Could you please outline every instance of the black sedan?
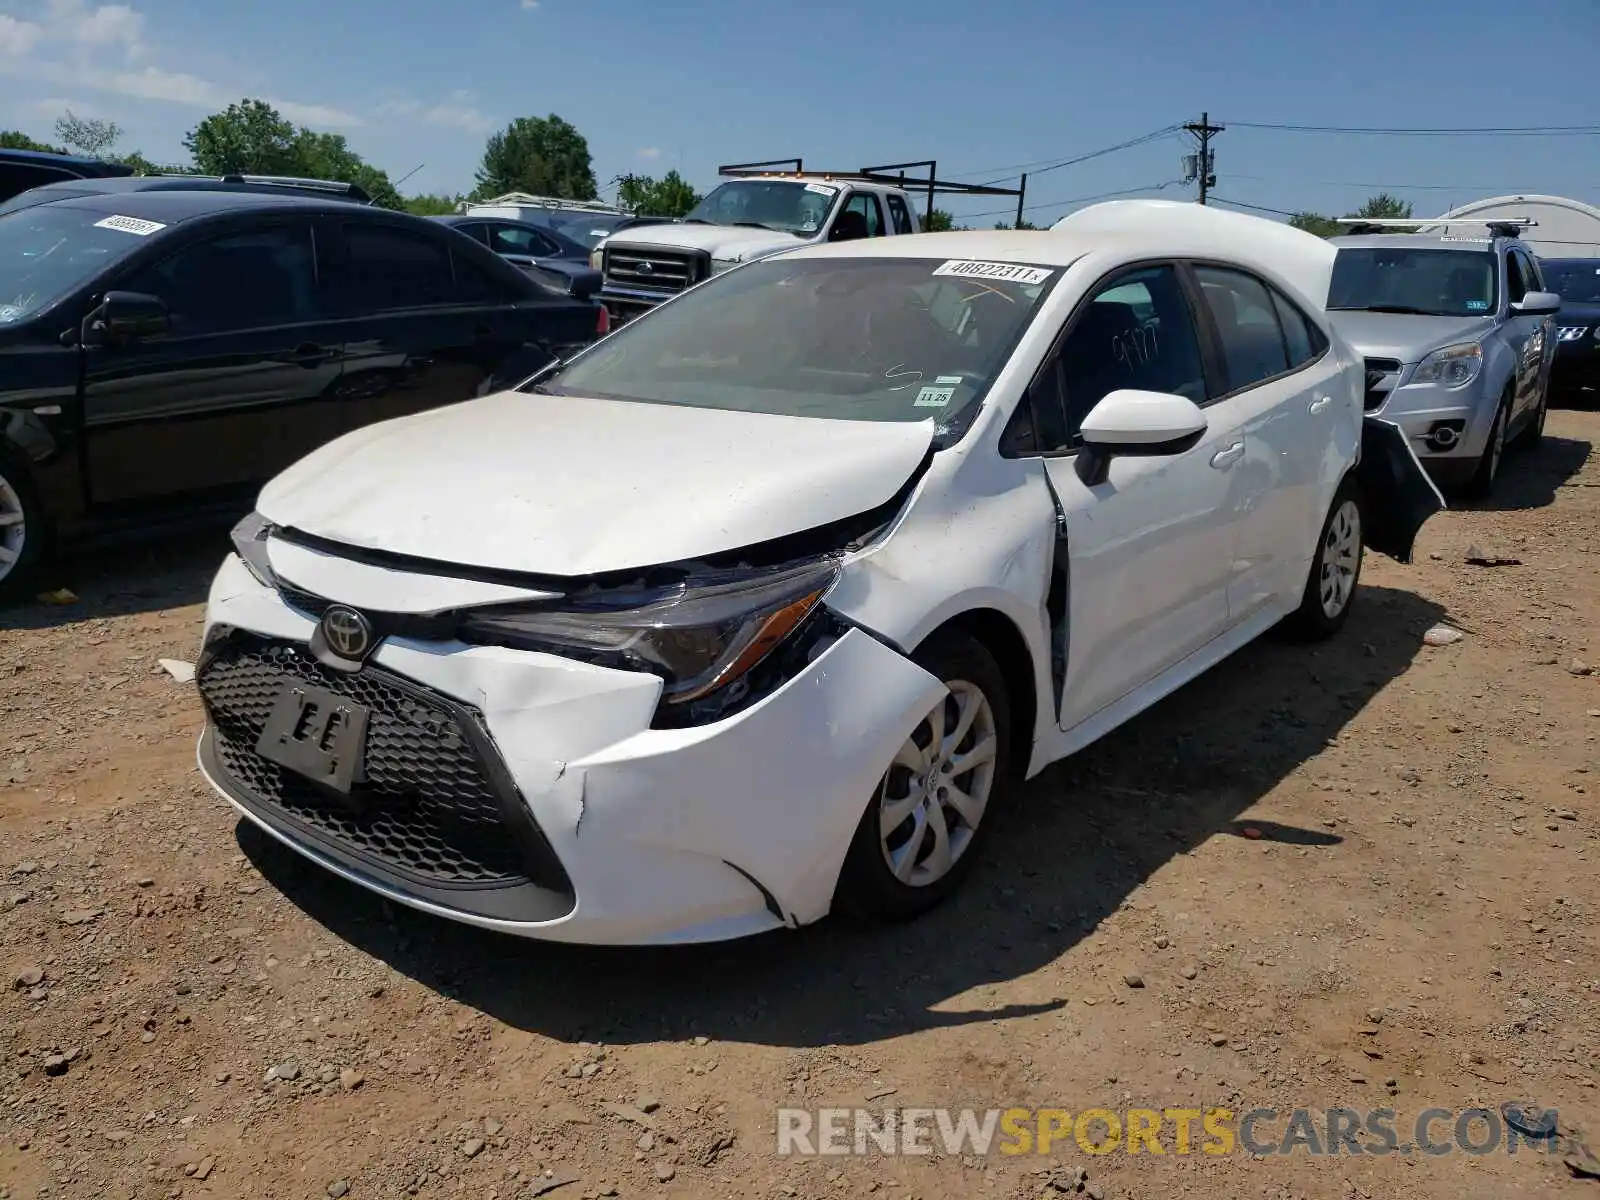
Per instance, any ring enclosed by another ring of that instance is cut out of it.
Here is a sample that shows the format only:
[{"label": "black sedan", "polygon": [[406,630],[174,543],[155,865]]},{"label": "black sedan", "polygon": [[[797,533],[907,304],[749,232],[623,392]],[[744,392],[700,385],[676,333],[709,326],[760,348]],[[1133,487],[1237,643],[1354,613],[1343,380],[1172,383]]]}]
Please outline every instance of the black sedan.
[{"label": "black sedan", "polygon": [[590,267],[590,249],[558,231],[525,222],[467,214],[449,214],[431,218],[481,243],[537,280],[559,291],[584,298],[592,297],[600,290],[602,274]]},{"label": "black sedan", "polygon": [[1540,265],[1546,282],[1546,289],[1561,296],[1561,308],[1556,320],[1558,342],[1556,355],[1551,370],[1550,387],[1553,394],[1593,403],[1600,390],[1600,258],[1541,260]]},{"label": "black sedan", "polygon": [[463,400],[518,381],[591,340],[604,328],[605,311],[593,302],[551,292],[487,249],[423,219],[343,201],[216,191],[173,190],[73,197],[0,215],[0,589],[20,587],[53,542],[150,533],[246,511],[261,483],[327,440],[369,423]]}]

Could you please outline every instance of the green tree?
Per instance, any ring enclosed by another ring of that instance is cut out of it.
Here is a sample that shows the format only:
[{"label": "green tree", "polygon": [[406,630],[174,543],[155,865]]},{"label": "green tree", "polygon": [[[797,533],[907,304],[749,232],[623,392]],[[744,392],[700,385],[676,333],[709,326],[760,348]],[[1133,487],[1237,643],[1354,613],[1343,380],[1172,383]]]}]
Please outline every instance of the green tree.
[{"label": "green tree", "polygon": [[653,177],[629,174],[616,179],[619,203],[625,208],[639,215],[646,216],[683,217],[703,199],[675,170],[671,170],[659,181]]},{"label": "green tree", "polygon": [[1356,212],[1348,215],[1356,218],[1377,219],[1409,219],[1413,217],[1412,203],[1403,201],[1386,193],[1379,193],[1366,201]]},{"label": "green tree", "polygon": [[996,231],[1015,230],[1038,230],[1039,226],[1025,219],[1018,223],[1011,221],[1000,221],[993,226]]},{"label": "green tree", "polygon": [[925,216],[921,223],[921,228],[925,231],[930,232],[951,231],[954,227],[953,218],[947,211],[935,208]]},{"label": "green tree", "polygon": [[356,184],[366,190],[380,206],[396,209],[402,208],[404,201],[383,170],[367,162],[349,146],[345,136],[295,127],[273,107],[258,99],[245,99],[203,120],[184,138],[199,174],[208,175],[250,174],[295,176]]},{"label": "green tree", "polygon": [[352,183],[362,186],[379,206],[397,210],[404,207],[404,201],[383,170],[366,162],[350,148],[344,135],[315,132],[302,127],[295,135],[292,145],[297,165],[295,169],[286,173],[311,178]]},{"label": "green tree", "polygon": [[0,134],[0,149],[17,149],[51,153],[67,153],[64,148],[37,141],[20,130],[2,130]]},{"label": "green tree", "polygon": [[548,118],[520,117],[487,139],[481,165],[476,174],[475,198],[483,198],[514,191],[578,200],[592,200],[598,198],[598,188],[587,141],[574,126],[553,113]]},{"label": "green tree", "polygon": [[1334,219],[1309,211],[1297,212],[1287,223],[1292,227],[1325,238],[1336,236],[1341,232],[1341,228]]},{"label": "green tree", "polygon": [[258,99],[245,99],[203,120],[184,137],[184,144],[192,156],[198,172],[207,176],[240,173],[291,175],[299,173],[301,165],[295,127],[270,105]]},{"label": "green tree", "polygon": [[421,194],[404,198],[403,205],[404,210],[414,215],[423,216],[448,215],[456,212],[458,204],[462,202],[463,197],[438,194]]},{"label": "green tree", "polygon": [[92,158],[106,158],[114,145],[121,139],[123,130],[113,121],[78,117],[69,108],[63,116],[57,119],[54,127],[56,135],[64,144],[83,155]]}]

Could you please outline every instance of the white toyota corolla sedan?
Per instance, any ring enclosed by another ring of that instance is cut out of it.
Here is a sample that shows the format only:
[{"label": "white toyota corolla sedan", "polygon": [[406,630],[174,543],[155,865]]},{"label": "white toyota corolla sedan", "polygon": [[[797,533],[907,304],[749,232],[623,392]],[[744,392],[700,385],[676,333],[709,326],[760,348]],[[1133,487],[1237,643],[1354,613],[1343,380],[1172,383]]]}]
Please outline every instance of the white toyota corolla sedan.
[{"label": "white toyota corolla sedan", "polygon": [[325,868],[402,904],[514,934],[571,941],[642,944],[723,939],[816,921],[835,908],[890,919],[918,914],[956,890],[1021,781],[1104,734],[1286,618],[1312,638],[1332,635],[1351,611],[1365,543],[1405,560],[1418,527],[1441,503],[1405,445],[1362,416],[1363,364],[1330,331],[1322,309],[1333,252],[1319,239],[1261,220],[1189,205],[1136,202],[1092,208],[1048,231],[929,234],[821,245],[741,267],[694,288],[515,390],[362,429],[319,449],[266,486],[212,586],[197,677],[208,720],[198,750],[205,778],[249,820]]}]

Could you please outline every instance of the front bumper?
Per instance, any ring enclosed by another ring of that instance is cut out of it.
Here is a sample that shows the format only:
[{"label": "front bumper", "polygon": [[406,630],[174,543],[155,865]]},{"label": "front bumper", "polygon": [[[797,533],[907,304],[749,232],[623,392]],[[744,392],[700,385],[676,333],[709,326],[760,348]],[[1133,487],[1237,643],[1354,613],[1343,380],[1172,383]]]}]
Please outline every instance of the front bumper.
[{"label": "front bumper", "polygon": [[[1388,394],[1382,405],[1368,414],[1399,426],[1423,466],[1432,473],[1444,475],[1469,468],[1481,456],[1493,424],[1498,395],[1490,393],[1482,374],[1465,387],[1451,388],[1430,384],[1403,383]],[[1413,368],[1408,366],[1400,378],[1404,379]]]},{"label": "front bumper", "polygon": [[[649,728],[660,687],[656,678],[506,648],[388,639],[349,682],[312,678],[322,668],[302,655],[314,624],[230,556],[213,583],[207,614],[207,650],[196,674],[209,717],[199,748],[200,769],[212,786],[250,821],[325,868],[402,904],[503,932],[561,941],[634,945],[721,940],[810,922],[826,915],[850,839],[888,762],[943,689],[934,677],[861,630],[851,628],[788,683],[749,709],[710,725],[676,731]],[[276,795],[249,743],[265,712],[262,700],[228,695],[237,682],[218,673],[216,647],[235,637],[247,647],[275,646],[273,662],[308,683],[365,689],[360,699],[384,710],[369,729],[371,813],[313,812],[314,797]],[[470,803],[472,812],[420,825],[419,814],[446,801]],[[456,834],[476,822],[477,841]]]},{"label": "front bumper", "polygon": [[1550,385],[1554,392],[1600,389],[1600,337],[1592,332],[1580,340],[1559,343],[1551,368]]}]

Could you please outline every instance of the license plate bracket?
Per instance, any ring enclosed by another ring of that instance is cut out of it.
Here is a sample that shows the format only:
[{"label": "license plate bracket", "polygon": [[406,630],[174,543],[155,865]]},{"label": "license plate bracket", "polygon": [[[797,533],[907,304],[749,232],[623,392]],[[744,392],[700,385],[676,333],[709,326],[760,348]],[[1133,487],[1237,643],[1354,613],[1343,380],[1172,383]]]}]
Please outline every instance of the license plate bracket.
[{"label": "license plate bracket", "polygon": [[364,781],[363,761],[370,709],[334,692],[309,685],[289,684],[282,689],[265,723],[255,749],[265,759],[298,774],[349,801],[354,784]]}]

